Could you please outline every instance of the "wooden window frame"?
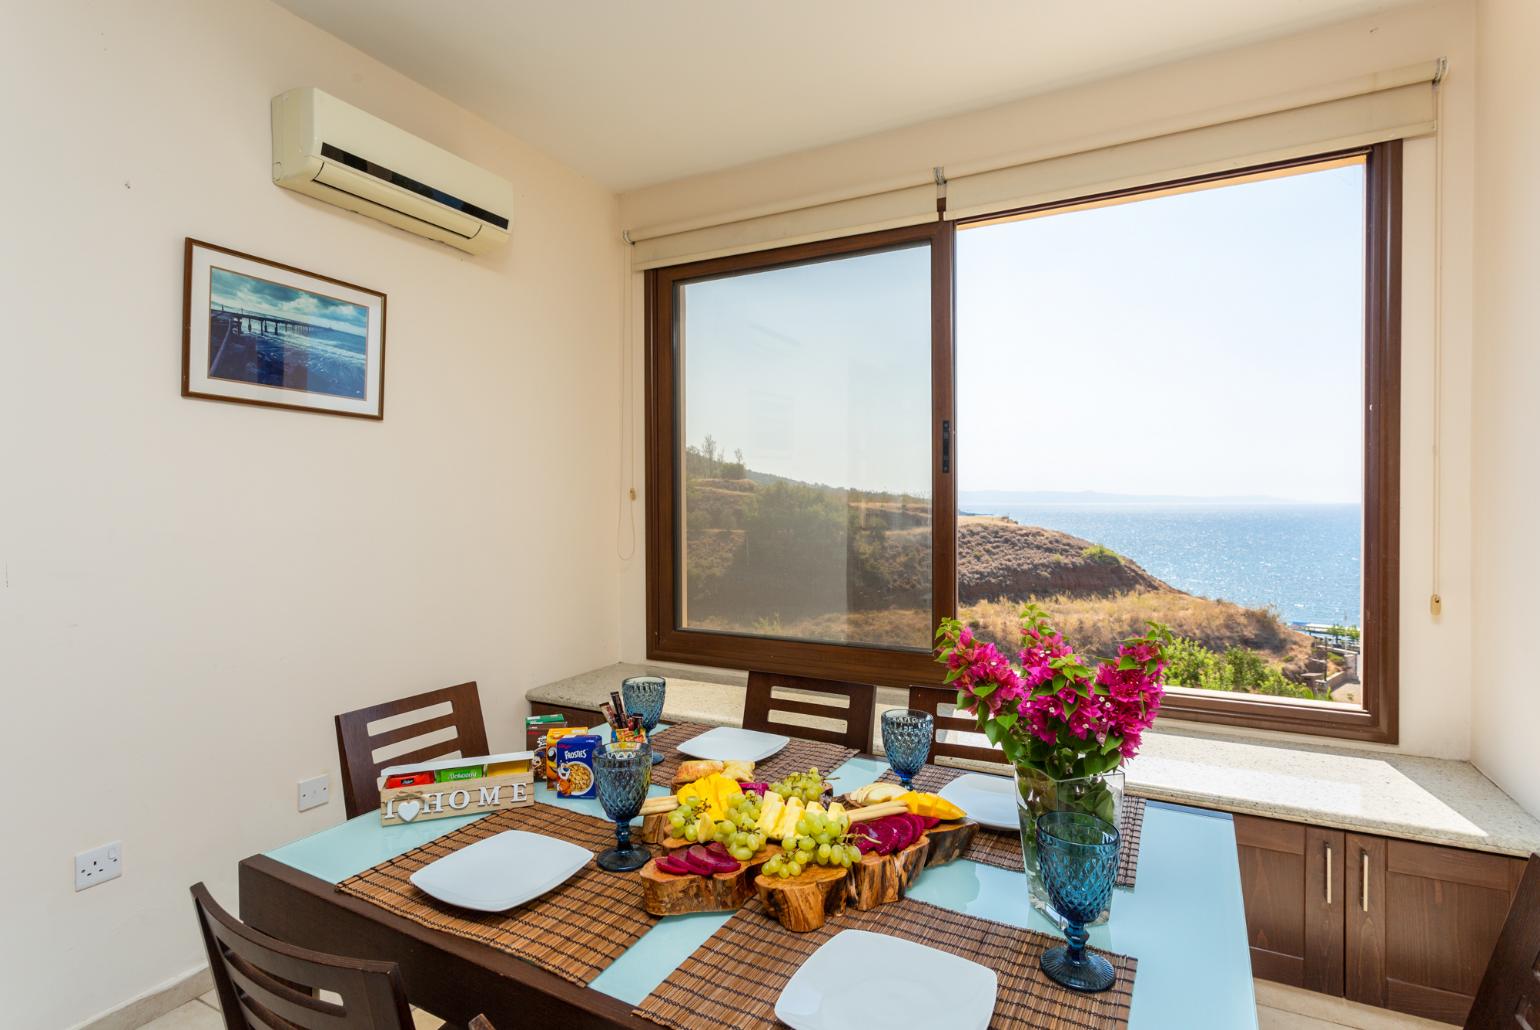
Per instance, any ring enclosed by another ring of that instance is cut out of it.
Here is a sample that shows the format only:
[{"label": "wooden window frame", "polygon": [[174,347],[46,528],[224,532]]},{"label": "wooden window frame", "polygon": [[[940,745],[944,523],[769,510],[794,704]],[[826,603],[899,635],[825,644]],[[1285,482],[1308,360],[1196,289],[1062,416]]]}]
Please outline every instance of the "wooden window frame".
[{"label": "wooden window frame", "polygon": [[647,273],[646,364],[647,656],[651,659],[901,686],[940,683],[943,671],[924,653],[871,646],[789,640],[678,628],[674,517],[677,492],[674,291],[680,283],[856,254],[914,242],[929,242],[932,258],[932,412],[933,620],[956,613],[956,488],[953,475],[942,472],[942,423],[955,427],[953,318],[955,233],[959,226],[1225,181],[1343,158],[1365,159],[1365,231],[1363,577],[1362,642],[1367,661],[1362,671],[1363,707],[1349,708],[1236,694],[1207,696],[1185,691],[1168,692],[1161,711],[1168,718],[1388,744],[1398,743],[1402,148],[1399,139],[1378,144],[953,221],[945,221],[651,270]]},{"label": "wooden window frame", "polygon": [[675,289],[680,284],[784,266],[806,264],[913,244],[929,244],[931,259],[931,311],[932,625],[956,609],[955,569],[955,491],[948,485],[952,475],[941,473],[942,422],[952,420],[952,230],[946,222],[936,222],[652,270],[647,273],[648,312],[646,345],[647,635],[649,659],[895,686],[940,679],[929,652],[865,645],[813,642],[678,627],[677,556],[674,520],[679,484],[676,459],[683,447],[677,435]]}]

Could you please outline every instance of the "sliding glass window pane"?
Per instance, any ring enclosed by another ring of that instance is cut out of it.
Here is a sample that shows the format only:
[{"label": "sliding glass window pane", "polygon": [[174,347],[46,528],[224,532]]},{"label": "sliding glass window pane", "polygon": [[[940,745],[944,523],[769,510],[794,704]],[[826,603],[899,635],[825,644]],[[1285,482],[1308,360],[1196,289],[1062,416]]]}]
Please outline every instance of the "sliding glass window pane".
[{"label": "sliding glass window pane", "polygon": [[778,638],[927,649],[932,629],[930,249],[917,245],[682,284],[676,294],[678,488],[678,626]]},{"label": "sliding glass window pane", "polygon": [[1182,686],[1316,702],[1359,703],[1364,397],[1365,165],[1356,159],[1290,172],[968,228],[958,233],[959,601],[963,614],[1015,651],[1015,611],[1029,598],[1048,608],[1072,642],[1089,654],[1106,655],[1150,618],[1166,622],[1183,638],[1169,678]]}]

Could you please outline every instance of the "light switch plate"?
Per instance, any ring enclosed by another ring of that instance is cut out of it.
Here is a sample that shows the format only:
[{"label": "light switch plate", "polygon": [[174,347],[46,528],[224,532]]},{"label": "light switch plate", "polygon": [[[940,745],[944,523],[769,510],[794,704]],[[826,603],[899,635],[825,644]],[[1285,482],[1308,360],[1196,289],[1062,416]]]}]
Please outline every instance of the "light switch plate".
[{"label": "light switch plate", "polygon": [[302,812],[324,805],[329,802],[329,776],[323,775],[300,781],[298,785],[298,809]]},{"label": "light switch plate", "polygon": [[74,861],[76,892],[81,891],[107,881],[122,876],[122,842],[113,842],[97,848],[77,854]]}]

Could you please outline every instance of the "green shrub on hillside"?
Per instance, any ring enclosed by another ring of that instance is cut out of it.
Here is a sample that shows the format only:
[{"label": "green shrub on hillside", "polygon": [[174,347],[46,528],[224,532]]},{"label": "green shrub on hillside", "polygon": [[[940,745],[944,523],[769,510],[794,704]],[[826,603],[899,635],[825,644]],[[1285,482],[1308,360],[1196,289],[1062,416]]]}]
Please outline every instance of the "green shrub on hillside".
[{"label": "green shrub on hillside", "polygon": [[1294,698],[1310,699],[1315,696],[1308,687],[1288,681],[1278,666],[1269,663],[1261,654],[1245,647],[1230,647],[1219,654],[1188,638],[1177,638],[1170,649],[1171,661],[1166,674],[1167,681],[1173,685],[1231,692],[1236,691]]},{"label": "green shrub on hillside", "polygon": [[1100,544],[1093,544],[1081,550],[1081,557],[1101,564],[1116,565],[1122,565],[1124,559],[1116,552]]}]

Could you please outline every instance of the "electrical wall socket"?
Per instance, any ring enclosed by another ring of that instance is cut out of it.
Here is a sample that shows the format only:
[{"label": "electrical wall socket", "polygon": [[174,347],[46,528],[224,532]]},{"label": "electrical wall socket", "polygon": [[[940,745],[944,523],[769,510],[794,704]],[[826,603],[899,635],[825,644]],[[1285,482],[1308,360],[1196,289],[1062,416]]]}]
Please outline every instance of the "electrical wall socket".
[{"label": "electrical wall socket", "polygon": [[329,797],[329,776],[323,775],[300,781],[298,785],[298,809],[302,812],[328,803]]},{"label": "electrical wall socket", "polygon": [[122,875],[122,842],[113,842],[97,848],[77,854],[74,859],[75,879],[75,888],[77,892],[117,878]]}]

